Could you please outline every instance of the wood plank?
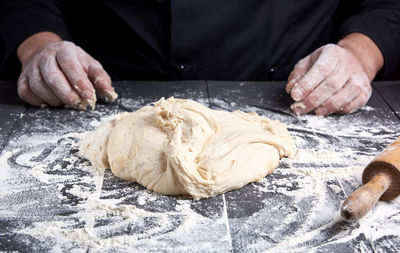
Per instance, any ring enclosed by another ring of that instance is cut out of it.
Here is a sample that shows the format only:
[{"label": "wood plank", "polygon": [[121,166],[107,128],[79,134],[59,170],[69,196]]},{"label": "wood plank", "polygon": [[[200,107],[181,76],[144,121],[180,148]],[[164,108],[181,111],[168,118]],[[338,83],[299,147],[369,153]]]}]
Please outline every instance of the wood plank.
[{"label": "wood plank", "polygon": [[[224,212],[224,204],[222,195],[207,199],[193,200],[177,196],[163,196],[147,190],[139,184],[125,181],[117,178],[108,171],[106,171],[101,193],[100,200],[105,201],[117,202],[121,206],[135,206],[143,215],[133,220],[121,220],[118,215],[114,216],[100,217],[96,220],[96,231],[108,231],[104,238],[110,238],[121,233],[129,235],[137,239],[131,242],[130,247],[139,248],[145,251],[183,251],[200,249],[205,251],[216,248],[221,251],[230,251],[231,249],[226,223],[227,219]],[[118,112],[133,111],[158,100],[162,97],[167,98],[171,96],[179,98],[191,99],[208,105],[208,95],[205,81],[173,81],[169,82],[135,81],[126,81],[123,85],[123,89],[120,93],[120,102]],[[189,228],[186,224],[191,224]]]},{"label": "wood plank", "polygon": [[0,120],[0,154],[3,149],[5,144],[6,144],[11,133],[15,127],[22,114],[25,110],[25,106],[22,102],[18,97],[17,92],[17,87],[16,82],[10,81],[0,81]]},{"label": "wood plank", "polygon": [[131,111],[136,110],[143,106],[159,100],[162,97],[167,98],[172,96],[179,98],[191,99],[207,105],[209,104],[206,82],[204,81],[168,81],[164,82],[150,81],[125,81],[123,84],[124,91],[120,93],[120,111]]},{"label": "wood plank", "polygon": [[[10,251],[28,251],[40,252],[54,249],[51,243],[44,237],[40,238],[41,229],[36,226],[43,226],[43,229],[53,229],[53,233],[57,234],[57,224],[62,223],[66,226],[62,229],[79,229],[86,220],[80,220],[79,216],[81,203],[87,200],[85,194],[89,196],[97,191],[99,180],[101,184],[102,176],[87,169],[86,161],[77,156],[79,139],[77,134],[94,128],[102,118],[115,113],[117,109],[117,103],[111,104],[98,103],[95,111],[81,111],[59,108],[42,108],[28,107],[21,116],[1,154],[2,170],[0,180],[0,249]],[[77,190],[82,188],[81,195],[73,195]],[[33,230],[37,228],[38,233],[25,231],[24,229]],[[14,108],[10,110],[14,113],[19,108]],[[67,252],[69,248],[64,248]]]},{"label": "wood plank", "polygon": [[392,81],[388,81],[384,82],[377,82],[373,83],[373,85],[375,92],[378,92],[394,111],[395,111],[399,118],[400,118],[400,82]]},{"label": "wood plank", "polygon": [[[322,117],[311,115],[297,117],[290,112],[291,98],[284,92],[284,82],[225,82],[185,81],[157,82],[127,81],[114,83],[120,98],[112,104],[99,102],[95,111],[84,112],[62,109],[41,109],[24,106],[17,97],[12,82],[5,88],[0,87],[0,101],[11,114],[0,114],[4,118],[8,118],[15,123],[0,130],[6,140],[11,136],[0,156],[1,167],[0,178],[0,249],[26,251],[78,250],[119,251],[130,249],[140,251],[194,251],[251,252],[264,251],[271,252],[292,250],[297,252],[328,251],[352,252],[357,251],[396,251],[400,234],[396,232],[400,208],[400,202],[380,203],[361,223],[346,223],[339,218],[338,210],[344,198],[360,184],[360,176],[363,166],[400,133],[399,120],[379,93],[375,91],[366,107],[350,115]],[[87,161],[77,156],[79,138],[77,133],[94,129],[104,120],[119,112],[135,110],[160,98],[171,96],[196,100],[215,109],[254,111],[261,115],[284,122],[295,138],[299,149],[294,157],[282,159],[276,171],[261,181],[213,198],[197,201],[183,197],[163,196],[147,190],[138,184],[120,180],[110,173],[91,169]],[[12,91],[15,97],[8,96]]]},{"label": "wood plank", "polygon": [[[92,171],[84,159],[77,157],[78,141],[77,133],[92,129],[99,125],[102,120],[118,112],[135,110],[160,98],[172,96],[197,100],[208,105],[207,89],[204,80],[191,82],[136,82],[114,83],[121,99],[112,104],[98,103],[95,111],[80,111],[61,109],[47,109],[29,108],[22,118],[18,128],[13,134],[5,149],[5,154],[2,158],[7,165],[4,169],[6,175],[0,179],[0,248],[9,251],[24,249],[35,251],[50,251],[56,248],[66,251],[77,250],[92,250],[96,248],[115,250],[127,248],[149,251],[169,251],[173,250],[186,251],[195,249],[204,250],[217,248],[222,251],[231,251],[231,247],[223,196],[197,201],[183,197],[163,196],[147,190],[138,184],[121,180],[112,175],[110,171]],[[41,230],[49,227],[52,231],[50,235]],[[72,239],[68,237],[65,230],[72,235]],[[47,239],[53,236],[52,240]]]},{"label": "wood plank", "polygon": [[[234,250],[238,252],[245,251],[284,251],[289,249],[303,251],[332,251],[343,252],[352,251],[363,244],[363,250],[372,251],[376,246],[374,241],[364,235],[365,231],[343,221],[337,216],[342,200],[360,184],[360,174],[365,163],[395,138],[400,129],[398,119],[378,94],[373,94],[367,106],[353,114],[341,116],[335,115],[324,117],[312,115],[294,116],[290,110],[291,99],[284,90],[285,83],[219,82],[208,82],[211,106],[215,109],[254,111],[261,115],[286,123],[291,134],[296,138],[298,150],[295,157],[283,159],[275,172],[259,182],[246,186],[242,189],[226,193],[227,209]],[[383,240],[388,240],[394,235],[389,232],[379,237]],[[399,205],[394,205],[389,209],[396,213],[400,213]],[[376,226],[384,226],[380,221],[370,221]],[[345,237],[349,234],[357,236]],[[344,236],[338,236],[339,231]]]}]

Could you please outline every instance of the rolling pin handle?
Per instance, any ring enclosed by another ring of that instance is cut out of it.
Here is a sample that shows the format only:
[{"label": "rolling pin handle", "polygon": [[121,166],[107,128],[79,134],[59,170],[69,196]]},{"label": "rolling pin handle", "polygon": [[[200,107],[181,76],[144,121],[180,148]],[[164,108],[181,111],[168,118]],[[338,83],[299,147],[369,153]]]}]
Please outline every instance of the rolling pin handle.
[{"label": "rolling pin handle", "polygon": [[372,178],[368,183],[364,185],[359,188],[348,197],[343,203],[341,209],[341,216],[346,220],[350,221],[359,219],[365,215],[376,203],[382,195],[388,188],[390,183],[390,179],[383,173],[379,173]]}]

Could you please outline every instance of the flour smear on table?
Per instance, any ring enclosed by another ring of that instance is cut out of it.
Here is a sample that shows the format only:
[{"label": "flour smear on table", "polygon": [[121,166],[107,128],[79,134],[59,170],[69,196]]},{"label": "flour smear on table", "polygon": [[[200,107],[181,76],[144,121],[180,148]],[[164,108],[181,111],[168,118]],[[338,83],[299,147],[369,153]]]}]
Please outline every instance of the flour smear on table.
[{"label": "flour smear on table", "polygon": [[[197,251],[231,251],[232,239],[237,228],[229,216],[230,193],[215,197],[218,201],[209,200],[212,208],[202,209],[202,202],[180,197],[162,196],[133,183],[123,183],[112,175],[109,170],[93,169],[88,162],[77,155],[78,144],[82,134],[70,129],[62,133],[43,129],[42,132],[18,135],[7,144],[0,157],[0,217],[26,217],[30,221],[27,226],[19,225],[10,232],[41,243],[41,249],[56,251],[103,251],[109,249],[124,251],[133,248],[149,251],[160,249],[172,252],[176,249]],[[274,173],[246,188],[258,194],[278,194],[295,199],[312,200],[311,213],[304,213],[302,224],[288,234],[279,234],[299,218],[288,209],[276,228],[272,229],[268,237],[278,239],[266,246],[264,241],[248,241],[247,251],[308,251],[314,247],[312,241],[318,241],[326,229],[336,223],[342,224],[337,205],[359,185],[363,168],[380,150],[357,150],[352,148],[354,139],[374,138],[375,133],[380,133],[379,139],[383,147],[395,138],[395,126],[368,121],[355,122],[356,117],[326,118],[310,115],[299,117],[294,124],[289,114],[278,114],[253,107],[246,107],[244,111],[255,111],[264,116],[284,122],[295,139],[297,150],[291,157],[283,159]],[[389,203],[381,202],[365,217],[356,223],[345,226],[334,235],[323,241],[324,244],[339,243],[362,235],[372,240],[388,235],[398,235],[398,226],[385,224],[388,218],[400,221],[400,200],[395,200]],[[263,216],[264,208],[243,219],[237,218],[243,225],[240,232],[248,232],[262,226],[258,218]],[[144,105],[144,101],[121,98],[120,105],[132,111]],[[85,130],[91,130],[112,117],[110,113],[86,123]],[[233,103],[220,100],[211,100],[212,104],[221,109],[243,109]],[[43,198],[24,198],[28,191],[43,192]],[[325,200],[332,195],[340,196],[340,202],[330,203]],[[331,135],[338,139],[336,143],[328,142],[324,135]],[[362,110],[375,110],[365,106]],[[364,251],[363,244],[357,250]],[[266,203],[265,208],[274,209]]]}]

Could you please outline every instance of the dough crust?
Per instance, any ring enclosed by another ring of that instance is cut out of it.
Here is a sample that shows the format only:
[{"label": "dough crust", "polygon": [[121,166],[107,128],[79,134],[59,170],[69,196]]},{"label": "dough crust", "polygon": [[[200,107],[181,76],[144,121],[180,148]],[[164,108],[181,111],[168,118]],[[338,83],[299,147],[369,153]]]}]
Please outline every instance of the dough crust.
[{"label": "dough crust", "polygon": [[93,166],[101,168],[110,168],[117,177],[138,183],[149,189],[162,194],[173,195],[190,195],[196,199],[214,196],[231,190],[240,188],[249,183],[260,180],[270,173],[278,166],[280,157],[292,155],[295,147],[294,142],[287,130],[286,126],[278,121],[259,116],[255,113],[246,113],[239,111],[230,112],[213,110],[192,100],[178,99],[171,97],[166,100],[162,98],[151,106],[146,106],[132,113],[124,113],[117,115],[115,120],[106,122],[93,132],[88,133],[80,145],[80,154],[91,161]]}]

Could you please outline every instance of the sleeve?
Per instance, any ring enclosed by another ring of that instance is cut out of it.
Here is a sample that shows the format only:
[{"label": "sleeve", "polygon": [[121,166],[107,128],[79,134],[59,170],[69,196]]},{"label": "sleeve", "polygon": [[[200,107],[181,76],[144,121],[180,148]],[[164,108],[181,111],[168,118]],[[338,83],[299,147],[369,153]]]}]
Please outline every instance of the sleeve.
[{"label": "sleeve", "polygon": [[[377,78],[386,79],[393,73],[396,68],[400,58],[400,0],[363,0],[357,1],[358,5],[345,9],[348,13],[350,9],[352,12],[341,24],[339,28],[339,39],[351,33],[361,33],[367,36],[374,41],[381,51],[384,58],[384,66]],[[345,0],[347,3],[354,2]]]},{"label": "sleeve", "polygon": [[0,65],[0,70],[9,62],[15,63],[16,53],[17,47],[28,37],[36,33],[46,31],[52,32],[58,35],[63,39],[67,40],[71,40],[71,39],[64,21],[62,11],[62,1],[52,0],[0,0],[0,37],[2,49]]}]

